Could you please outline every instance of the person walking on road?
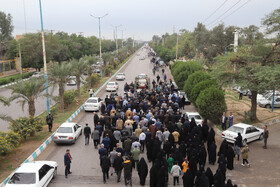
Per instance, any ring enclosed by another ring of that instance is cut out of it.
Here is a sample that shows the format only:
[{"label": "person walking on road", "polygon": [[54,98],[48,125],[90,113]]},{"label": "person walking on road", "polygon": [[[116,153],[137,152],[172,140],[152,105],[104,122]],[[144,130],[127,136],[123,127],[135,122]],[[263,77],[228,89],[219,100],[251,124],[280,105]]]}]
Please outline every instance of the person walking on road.
[{"label": "person walking on road", "polygon": [[178,167],[178,162],[175,162],[175,165],[173,165],[171,170],[171,174],[173,177],[173,185],[176,186],[176,181],[178,186],[179,184],[179,178],[181,171],[181,169],[179,165]]},{"label": "person walking on road", "polygon": [[241,153],[242,141],[243,143],[242,137],[240,132],[238,132],[238,135],[235,141],[234,145],[234,149],[235,153],[237,155],[237,159],[238,161],[241,154]]},{"label": "person walking on road", "polygon": [[46,121],[49,127],[49,132],[52,132],[53,120],[54,120],[53,117],[50,112],[49,113],[46,118]]},{"label": "person walking on road", "polygon": [[269,132],[267,128],[267,125],[265,125],[264,128],[264,135],[263,136],[264,140],[264,144],[263,148],[266,149],[267,149],[267,140],[269,136]]},{"label": "person walking on road", "polygon": [[117,152],[115,147],[114,146],[113,151],[110,152],[109,157],[110,155],[111,169],[110,167],[111,171],[111,177],[113,175],[114,171],[114,161],[117,156],[118,152]]},{"label": "person walking on road", "polygon": [[157,84],[159,82],[160,78],[160,76],[158,74],[156,78],[157,80]]},{"label": "person walking on road", "polygon": [[248,161],[248,155],[249,149],[247,144],[246,143],[242,149],[241,148],[242,157],[243,161],[241,165],[244,166],[245,166],[245,162],[247,166],[250,167],[250,165]]},{"label": "person walking on road", "polygon": [[100,165],[102,169],[103,177],[103,181],[105,185],[106,182],[106,178],[109,179],[109,169],[111,165],[110,160],[107,155],[104,155],[101,159],[101,165]]},{"label": "person walking on road", "polygon": [[119,152],[118,151],[116,158],[114,159],[113,166],[117,175],[117,182],[120,182],[121,174],[123,167],[123,161],[124,163],[122,156],[123,155]]},{"label": "person walking on road", "polygon": [[84,126],[84,131],[85,141],[85,145],[89,145],[89,140],[91,133],[91,129],[88,125],[87,123],[85,128]]},{"label": "person walking on road", "polygon": [[68,178],[68,174],[69,174],[73,173],[70,171],[70,167],[72,160],[72,158],[70,154],[70,151],[71,150],[67,149],[65,154],[64,157],[65,172],[65,178]]},{"label": "person walking on road", "polygon": [[132,186],[132,164],[128,156],[125,159],[124,163],[123,161],[124,175],[124,180],[125,186],[127,186],[129,182],[130,186]]},{"label": "person walking on road", "polygon": [[140,185],[145,186],[145,183],[148,172],[148,166],[144,158],[141,158],[141,159],[137,165],[137,169],[140,180]]},{"label": "person walking on road", "polygon": [[165,69],[163,67],[162,69],[162,74],[166,73],[165,72]]},{"label": "person walking on road", "polygon": [[99,132],[95,126],[93,133],[92,131],[91,137],[92,137],[95,149],[96,149],[99,143],[100,143],[99,138],[100,140]]},{"label": "person walking on road", "polygon": [[233,115],[231,111],[230,114],[230,115],[228,119],[228,128],[230,128],[233,124]]}]

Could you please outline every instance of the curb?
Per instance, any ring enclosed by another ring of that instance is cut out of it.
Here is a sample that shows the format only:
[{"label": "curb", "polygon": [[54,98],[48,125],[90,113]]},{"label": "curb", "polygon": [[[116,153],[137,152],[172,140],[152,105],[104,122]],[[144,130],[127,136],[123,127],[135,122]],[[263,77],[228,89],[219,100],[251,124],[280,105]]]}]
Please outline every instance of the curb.
[{"label": "curb", "polygon": [[25,79],[24,79],[14,82],[4,85],[0,86],[0,89],[3,88],[16,84],[21,82],[29,80],[31,78],[27,78]]},{"label": "curb", "polygon": [[[41,154],[52,141],[54,139],[54,135],[56,132],[56,131],[36,149],[23,163],[25,163],[33,161]],[[95,97],[107,84],[109,82],[115,77],[115,75],[121,71],[125,65],[127,65],[135,55],[138,52],[136,51],[120,68],[97,90],[94,94]],[[80,108],[73,113],[66,121],[67,122],[71,122],[84,108],[84,103]],[[15,169],[0,185],[0,187],[1,187],[5,186],[12,176],[17,169]],[[12,83],[10,83],[11,85],[16,84],[16,82]],[[24,81],[26,80],[21,80]],[[5,84],[4,86],[6,86]],[[1,86],[0,88],[2,88]]]}]

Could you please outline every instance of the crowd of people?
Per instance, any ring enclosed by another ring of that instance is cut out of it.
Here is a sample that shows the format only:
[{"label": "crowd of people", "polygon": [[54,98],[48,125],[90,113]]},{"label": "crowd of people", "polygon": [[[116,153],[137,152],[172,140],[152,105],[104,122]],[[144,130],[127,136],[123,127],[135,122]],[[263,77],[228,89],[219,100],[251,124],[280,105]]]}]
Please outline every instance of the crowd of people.
[{"label": "crowd of people", "polygon": [[[183,112],[184,103],[181,97],[177,95],[171,82],[165,80],[157,79],[157,81],[153,81],[153,87],[149,90],[144,89],[137,92],[134,88],[134,83],[126,84],[123,95],[112,94],[106,97],[104,103],[101,104],[101,114],[93,113],[94,130],[92,132],[87,129],[85,134],[87,138],[91,135],[95,146],[100,156],[100,164],[103,174],[103,182],[106,183],[110,176],[116,174],[117,178],[117,182],[120,182],[123,169],[125,186],[129,185],[132,186],[132,170],[137,170],[140,181],[140,185],[144,186],[146,182],[146,178],[149,173],[150,179],[149,183],[151,187],[161,187],[168,186],[169,177],[172,176],[174,186],[179,185],[182,178],[184,187],[189,186],[205,187],[209,186],[220,187],[230,187],[235,186],[230,179],[226,179],[226,173],[227,169],[232,170],[236,151],[240,155],[243,150],[239,138],[233,149],[224,139],[217,154],[217,147],[215,139],[215,132],[212,127],[209,131],[209,128],[205,118],[202,125],[197,125],[194,119],[188,119]],[[218,168],[214,173],[209,167],[205,168],[208,156],[208,164],[218,164]],[[149,169],[148,162],[153,163]],[[243,159],[244,165],[247,160]]]}]

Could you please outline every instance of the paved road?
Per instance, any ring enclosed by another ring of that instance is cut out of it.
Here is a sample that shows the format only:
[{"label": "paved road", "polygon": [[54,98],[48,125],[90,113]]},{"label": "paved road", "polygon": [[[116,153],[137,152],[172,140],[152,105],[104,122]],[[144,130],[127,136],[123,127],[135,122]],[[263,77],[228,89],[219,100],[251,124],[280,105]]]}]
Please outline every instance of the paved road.
[{"label": "paved road", "polygon": [[[43,154],[39,156],[38,160],[52,160],[57,161],[59,165],[58,172],[58,177],[48,186],[53,187],[67,186],[71,187],[80,186],[78,187],[94,186],[105,187],[112,186],[123,186],[123,177],[120,183],[116,183],[117,180],[115,175],[111,177],[107,182],[107,184],[103,184],[102,179],[102,173],[99,164],[99,158],[98,151],[93,146],[91,141],[89,146],[84,146],[84,137],[80,137],[74,145],[60,145],[58,146],[53,143],[49,146]],[[270,127],[270,134],[269,147],[266,151],[262,149],[262,141],[257,141],[249,144],[250,150],[249,157],[249,161],[251,164],[251,168],[245,168],[240,165],[241,161],[235,161],[235,169],[231,171],[227,171],[227,177],[233,180],[233,182],[239,186],[261,187],[272,186],[280,186],[279,174],[280,168],[279,160],[280,156],[279,147],[280,138],[278,135],[280,132],[280,125],[275,125]],[[119,89],[118,93],[122,93],[122,89],[125,82],[131,82],[137,74],[144,72],[149,75],[153,80],[151,65],[148,59],[139,62],[139,56],[135,56],[123,71],[126,75],[126,81],[119,83],[121,89]],[[71,166],[72,174],[65,180],[64,175],[63,156],[68,147],[71,151],[73,161]],[[83,112],[74,120],[84,127],[84,123],[89,123],[91,128],[93,127],[92,118],[92,113],[87,113]],[[137,172],[133,170],[133,186],[140,186]],[[194,107],[192,105],[185,107],[185,111],[195,111]],[[222,140],[220,136],[216,135],[216,139],[218,148]],[[217,168],[217,164],[213,166],[209,166],[214,173]],[[108,94],[104,91],[98,95],[103,98]],[[172,186],[172,178],[170,175],[169,180],[169,186]],[[140,52],[140,57],[144,55],[146,51],[144,50]],[[146,182],[147,187],[149,184],[149,173]],[[141,157],[146,158],[146,154],[141,154]],[[180,186],[182,186],[182,180],[180,177]],[[149,169],[152,163],[148,163]],[[169,72],[166,76],[170,76]]]},{"label": "paved road", "polygon": [[[23,111],[22,108],[20,104],[16,102],[19,100],[16,100],[12,102],[10,106],[4,106],[1,102],[0,105],[0,112],[1,114],[5,114],[13,118],[14,119],[16,119],[20,117],[28,116],[28,104],[26,103]],[[41,113],[42,112],[47,110],[46,103],[46,98],[44,97],[38,97],[40,98],[36,99],[35,106],[36,110],[35,115],[37,115]],[[6,88],[2,88],[1,90],[0,88],[0,95],[7,97],[10,97],[12,92],[10,89]],[[0,119],[0,131],[8,131],[8,129],[9,123]],[[58,87],[56,87],[53,91],[53,95],[56,96],[58,96]],[[76,86],[66,86],[66,90],[76,89]],[[50,104],[52,107],[55,103],[54,101],[50,100]],[[51,88],[50,87],[49,92],[51,92],[53,88]]]}]

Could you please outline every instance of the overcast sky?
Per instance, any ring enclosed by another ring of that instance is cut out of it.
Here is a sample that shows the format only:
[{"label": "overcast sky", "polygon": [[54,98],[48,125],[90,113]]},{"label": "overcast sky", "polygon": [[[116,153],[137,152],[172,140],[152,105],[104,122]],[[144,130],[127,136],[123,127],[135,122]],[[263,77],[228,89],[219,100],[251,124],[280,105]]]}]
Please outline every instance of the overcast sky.
[{"label": "overcast sky", "polygon": [[[206,24],[208,28],[212,28],[220,23],[221,18],[226,25],[233,25],[243,27],[253,24],[259,26],[261,25],[261,19],[275,9],[280,8],[280,0],[42,0],[44,28],[46,30],[62,31],[70,33],[74,33],[83,32],[84,36],[98,35],[98,20],[89,15],[101,16],[107,13],[110,14],[101,21],[102,38],[113,38],[113,28],[111,25],[123,25],[119,29],[117,38],[121,38],[121,29],[125,38],[135,36],[136,39],[151,40],[153,35],[161,35],[167,32],[173,33],[173,25],[176,30],[182,29],[193,30],[198,21]],[[13,35],[25,33],[24,5],[25,3],[26,21],[26,26],[27,32],[35,32],[40,30],[40,23],[39,0],[0,0],[0,10],[13,16],[14,31]],[[210,15],[217,9],[216,13],[211,16]],[[220,5],[221,9],[217,10]]]}]

